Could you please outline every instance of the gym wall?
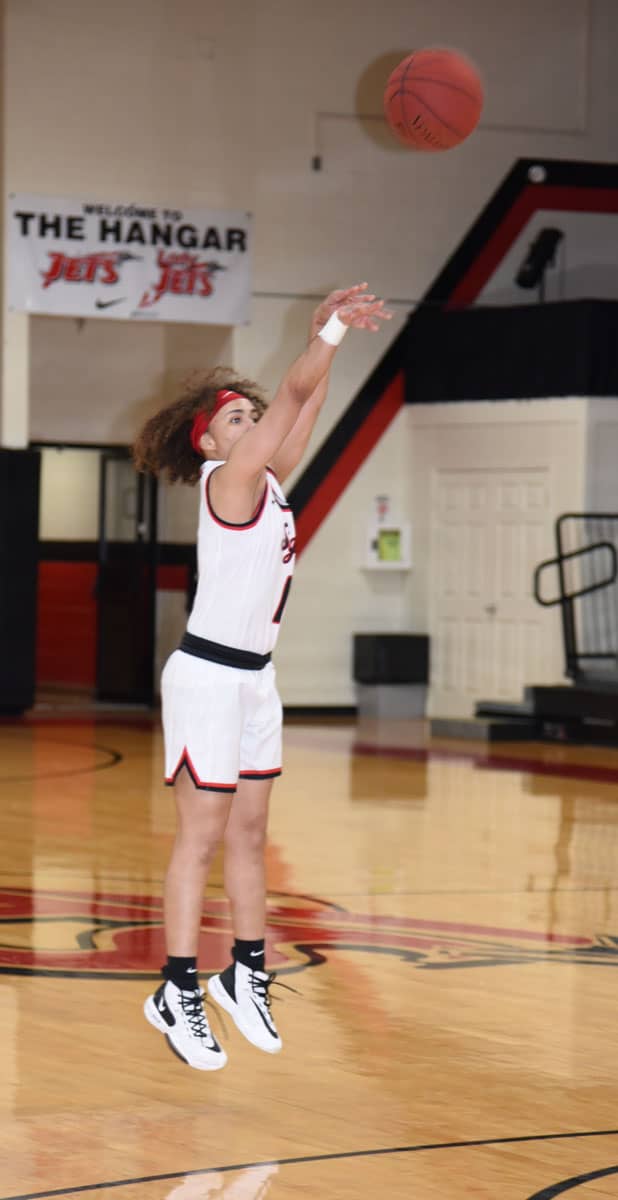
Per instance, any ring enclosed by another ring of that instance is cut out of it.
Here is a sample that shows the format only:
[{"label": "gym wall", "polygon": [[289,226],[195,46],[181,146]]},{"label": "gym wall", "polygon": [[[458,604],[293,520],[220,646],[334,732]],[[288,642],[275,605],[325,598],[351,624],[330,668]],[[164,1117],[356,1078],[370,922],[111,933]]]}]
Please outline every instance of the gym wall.
[{"label": "gym wall", "polygon": [[[129,442],[141,419],[172,394],[183,373],[194,366],[227,361],[272,389],[303,343],[314,296],[348,280],[369,279],[373,290],[388,297],[396,315],[389,329],[374,337],[351,334],[337,358],[329,401],[313,439],[317,447],[517,157],[535,155],[603,161],[614,157],[618,102],[612,74],[618,42],[614,0],[524,0],[512,7],[488,0],[386,0],[379,7],[355,0],[304,5],[297,0],[240,1],[224,6],[203,0],[63,1],[7,0],[4,50],[6,81],[5,157],[7,190],[249,209],[255,222],[252,323],[235,329],[32,318],[31,323],[31,439],[92,443]],[[277,655],[281,691],[286,704],[352,704],[351,640],[353,631],[414,629],[425,633],[430,614],[427,514],[415,500],[416,429],[408,409],[401,411],[301,557]],[[486,80],[487,103],[480,129],[463,147],[441,156],[413,155],[387,137],[380,116],[380,89],[387,67],[414,45],[458,45],[477,61]],[[367,522],[381,493],[387,493],[413,523],[415,566],[410,573],[370,574],[362,569]],[[195,499],[184,489],[161,514],[165,540],[189,540]],[[163,658],[185,616],[179,595],[162,596],[159,655]],[[478,442],[479,467],[490,451]]]}]

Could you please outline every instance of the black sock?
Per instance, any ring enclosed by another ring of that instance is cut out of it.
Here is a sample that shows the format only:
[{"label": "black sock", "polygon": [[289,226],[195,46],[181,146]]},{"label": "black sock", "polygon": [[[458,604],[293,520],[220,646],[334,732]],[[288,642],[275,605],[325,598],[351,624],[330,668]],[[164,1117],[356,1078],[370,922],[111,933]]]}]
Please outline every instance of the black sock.
[{"label": "black sock", "polygon": [[234,960],[253,970],[264,971],[265,957],[265,941],[263,938],[256,940],[245,940],[235,939],[234,947],[232,952]]},{"label": "black sock", "polygon": [[197,971],[197,957],[176,957],[168,956],[167,964],[162,969],[162,973],[165,979],[184,991],[192,991],[200,987]]}]

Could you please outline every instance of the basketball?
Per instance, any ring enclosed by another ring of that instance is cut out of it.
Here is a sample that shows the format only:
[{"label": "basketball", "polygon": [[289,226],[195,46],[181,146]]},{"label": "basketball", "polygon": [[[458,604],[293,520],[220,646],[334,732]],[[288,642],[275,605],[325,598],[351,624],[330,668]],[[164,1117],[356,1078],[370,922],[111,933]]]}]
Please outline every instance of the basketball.
[{"label": "basketball", "polygon": [[474,130],[479,120],[483,104],[483,87],[477,70],[465,56],[456,51],[438,48],[416,50],[406,57],[389,76],[384,97],[385,114],[390,127],[399,140],[409,147],[419,151],[436,152],[450,149],[464,141]]}]

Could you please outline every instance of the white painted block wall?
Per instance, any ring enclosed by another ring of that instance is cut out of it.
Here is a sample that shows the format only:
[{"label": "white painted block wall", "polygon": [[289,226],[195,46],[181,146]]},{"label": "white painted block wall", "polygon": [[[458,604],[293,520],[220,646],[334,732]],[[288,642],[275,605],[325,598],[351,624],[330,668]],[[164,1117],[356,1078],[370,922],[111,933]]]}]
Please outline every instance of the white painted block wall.
[{"label": "white painted block wall", "polygon": [[[211,0],[54,0],[10,0],[6,3],[4,156],[6,190],[250,209],[255,219],[253,322],[235,330],[87,322],[34,317],[31,322],[30,436],[50,440],[127,442],[145,414],[171,395],[184,370],[223,359],[272,388],[302,344],[312,303],[304,297],[361,277],[392,300],[397,317],[387,335],[348,338],[335,370],[329,403],[315,435],[315,447],[344,409],[398,329],[518,156],[614,160],[618,105],[613,69],[618,43],[615,0],[521,0],[516,6],[482,0],[386,0],[378,6],[361,1],[240,0],[224,6]],[[350,639],[354,629],[426,628],[431,599],[427,586],[427,517],[419,480],[416,418],[406,411],[399,416],[326,521],[301,561],[277,658],[284,701],[299,704],[351,704]],[[478,62],[487,83],[487,103],[481,127],[467,144],[444,156],[417,156],[387,142],[379,120],[379,87],[368,85],[380,61],[427,43],[461,46]],[[359,569],[365,526],[376,492],[389,492],[406,506],[415,531],[415,570],[408,580],[367,578]],[[193,500],[188,492],[164,513],[165,538],[189,539]],[[161,656],[183,616],[175,598],[162,616]],[[314,153],[322,155],[322,171],[311,171]],[[362,94],[366,118],[360,121],[355,107]]]}]

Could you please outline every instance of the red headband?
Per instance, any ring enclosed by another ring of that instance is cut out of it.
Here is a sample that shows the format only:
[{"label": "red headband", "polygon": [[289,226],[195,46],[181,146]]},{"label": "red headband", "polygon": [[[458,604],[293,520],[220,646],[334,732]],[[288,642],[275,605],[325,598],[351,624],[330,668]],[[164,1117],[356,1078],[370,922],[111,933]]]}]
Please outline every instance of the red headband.
[{"label": "red headband", "polygon": [[197,414],[194,420],[190,435],[192,446],[197,453],[200,453],[200,440],[206,432],[212,420],[221,408],[232,401],[246,398],[240,394],[227,389],[222,389],[217,392],[215,405],[213,409],[210,413],[202,411]]}]

